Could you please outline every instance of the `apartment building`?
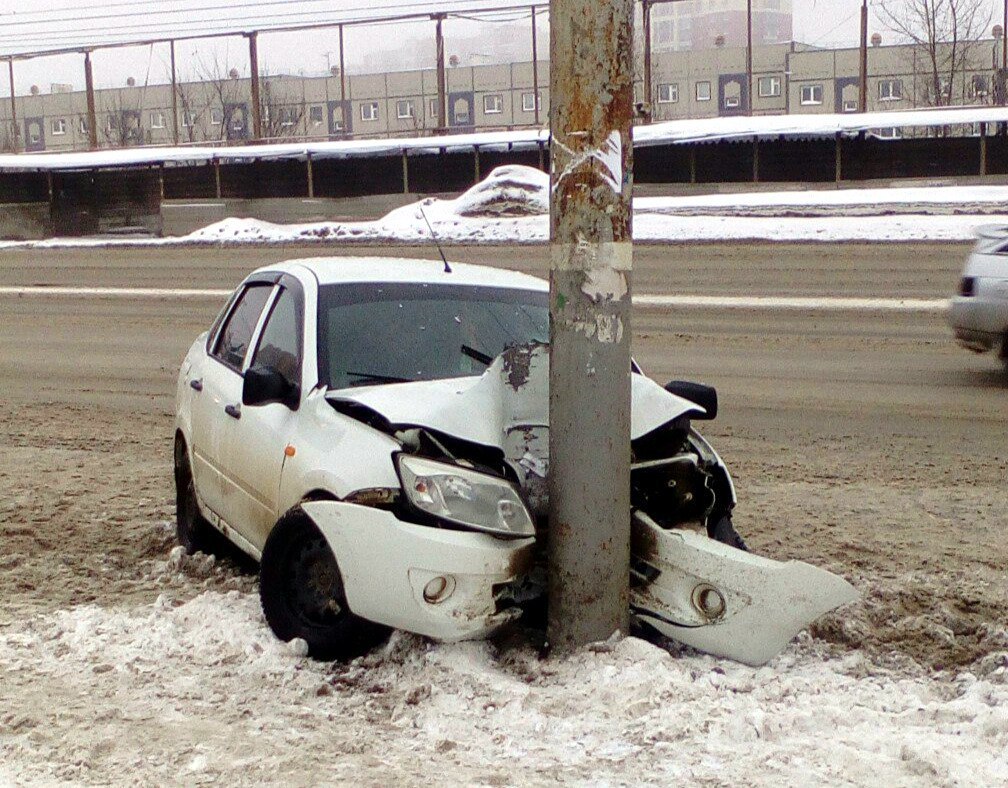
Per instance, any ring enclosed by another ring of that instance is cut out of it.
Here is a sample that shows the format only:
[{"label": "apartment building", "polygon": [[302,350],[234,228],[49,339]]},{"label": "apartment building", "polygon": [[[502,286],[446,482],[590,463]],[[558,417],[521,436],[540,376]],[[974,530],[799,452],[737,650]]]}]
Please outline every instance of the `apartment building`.
[{"label": "apartment building", "polygon": [[[651,13],[652,20],[653,48],[656,52],[673,51],[692,51],[718,47],[745,47],[747,39],[747,0],[693,0],[689,3],[675,2],[653,2]],[[753,44],[763,46],[793,41],[793,17],[791,0],[752,0]]]},{"label": "apartment building", "polygon": [[[744,46],[655,53],[652,66],[651,121],[722,117],[749,113],[766,114],[856,112],[859,107],[859,53],[857,49],[820,49],[793,43],[754,46],[752,86],[748,84]],[[262,78],[260,102],[263,137],[275,141],[427,135],[439,130],[436,70],[428,69],[347,76],[279,76]],[[244,142],[252,137],[250,82],[235,75],[220,79],[178,84],[173,107],[171,85],[130,85],[95,92],[100,147],[174,144]],[[446,70],[445,128],[453,133],[546,126],[549,112],[549,62],[511,64],[459,66]],[[58,85],[51,91],[16,97],[18,148],[29,151],[63,151],[88,149],[86,94]],[[933,81],[913,46],[877,46],[869,51],[867,109],[873,111],[903,110],[932,105]],[[997,42],[979,42],[973,50],[974,62],[948,87],[954,105],[992,104]],[[0,101],[0,149],[13,150],[15,144],[9,99]],[[637,98],[645,100],[644,85],[636,84]]]}]

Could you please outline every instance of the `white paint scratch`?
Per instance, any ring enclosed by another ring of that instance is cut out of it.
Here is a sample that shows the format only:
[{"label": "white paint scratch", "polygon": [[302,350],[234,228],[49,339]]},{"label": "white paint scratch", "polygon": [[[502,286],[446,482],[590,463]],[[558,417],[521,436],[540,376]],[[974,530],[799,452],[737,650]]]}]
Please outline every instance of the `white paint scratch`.
[{"label": "white paint scratch", "polygon": [[614,130],[609,135],[601,147],[592,150],[574,151],[555,138],[553,144],[569,156],[569,160],[557,177],[552,187],[552,191],[556,191],[564,180],[578,170],[585,162],[596,161],[601,165],[600,176],[614,193],[618,195],[622,193],[623,176],[622,161],[622,138],[619,131]]}]

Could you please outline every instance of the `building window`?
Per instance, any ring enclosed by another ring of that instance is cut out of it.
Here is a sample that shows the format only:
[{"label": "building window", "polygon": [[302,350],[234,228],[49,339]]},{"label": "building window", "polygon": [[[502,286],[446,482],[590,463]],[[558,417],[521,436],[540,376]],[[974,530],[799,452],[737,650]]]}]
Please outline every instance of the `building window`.
[{"label": "building window", "polygon": [[696,101],[701,102],[710,101],[712,96],[712,89],[711,82],[707,81],[696,82],[695,91]]},{"label": "building window", "polygon": [[66,120],[62,118],[52,119],[51,128],[52,135],[65,135],[67,129]]},{"label": "building window", "polygon": [[436,119],[439,113],[438,110],[438,99],[431,99],[429,102],[429,113],[430,117]]},{"label": "building window", "polygon": [[283,127],[290,127],[294,126],[296,122],[295,111],[292,107],[280,107],[280,125]]},{"label": "building window", "polygon": [[489,94],[483,96],[484,110],[484,114],[498,114],[502,112],[502,98],[501,94]]},{"label": "building window", "polygon": [[803,105],[821,105],[823,102],[823,88],[821,84],[811,84],[801,86],[800,103]]},{"label": "building window", "polygon": [[193,127],[195,124],[195,112],[190,110],[183,110],[182,115],[181,122],[183,127],[186,128]]},{"label": "building window", "polygon": [[976,74],[971,77],[971,91],[973,98],[985,98],[989,93],[989,85],[988,78],[984,75]]},{"label": "building window", "polygon": [[107,133],[112,133],[116,128],[116,120],[114,115],[109,115],[106,119],[106,124],[105,129]]},{"label": "building window", "polygon": [[223,110],[216,108],[211,108],[211,125],[222,125],[223,121]]},{"label": "building window", "polygon": [[889,79],[879,81],[879,97],[880,101],[898,101],[903,98],[902,91],[902,82],[898,79]]},{"label": "building window", "polygon": [[884,128],[876,129],[875,132],[876,136],[882,139],[900,139],[902,135],[899,128],[892,127],[890,128]]},{"label": "building window", "polygon": [[40,124],[35,122],[29,124],[28,134],[29,144],[36,145],[41,142],[41,136],[42,130]]},{"label": "building window", "polygon": [[396,106],[398,119],[412,119],[415,115],[413,100],[406,99],[404,100],[398,100]]},{"label": "building window", "polygon": [[313,127],[318,127],[322,125],[324,121],[324,114],[323,107],[319,105],[314,105],[309,108],[309,121]]},{"label": "building window", "polygon": [[332,127],[334,131],[340,132],[344,130],[344,115],[342,106],[334,106],[332,109]]},{"label": "building window", "polygon": [[769,76],[759,78],[758,83],[758,95],[763,98],[778,97],[781,95],[781,78],[777,76]]},{"label": "building window", "polygon": [[369,102],[361,105],[360,109],[361,121],[374,121],[378,120],[379,105],[378,102]]},{"label": "building window", "polygon": [[725,108],[729,109],[738,108],[740,105],[740,96],[736,95],[726,95],[724,100],[724,104]]},{"label": "building window", "polygon": [[163,129],[165,126],[165,120],[163,112],[159,111],[154,111],[150,113],[150,125],[152,129]]},{"label": "building window", "polygon": [[679,88],[678,84],[668,83],[660,83],[658,86],[658,104],[671,103],[677,103],[679,99]]},{"label": "building window", "polygon": [[845,100],[843,104],[843,111],[846,113],[857,112],[859,109],[859,102],[856,100]]},{"label": "building window", "polygon": [[540,105],[540,94],[529,92],[522,94],[522,110],[525,112],[534,112]]},{"label": "building window", "polygon": [[88,128],[87,119],[82,117],[83,118],[79,118],[79,130],[80,134],[84,135],[88,134]]}]

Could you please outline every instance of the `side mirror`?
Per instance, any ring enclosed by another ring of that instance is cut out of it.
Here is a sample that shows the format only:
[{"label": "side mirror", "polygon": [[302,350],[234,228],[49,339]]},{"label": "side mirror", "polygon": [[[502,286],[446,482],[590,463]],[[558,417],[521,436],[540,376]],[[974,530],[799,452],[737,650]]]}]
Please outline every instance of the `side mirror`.
[{"label": "side mirror", "polygon": [[695,417],[700,420],[714,420],[718,412],[718,396],[715,388],[703,384],[685,381],[671,381],[664,387],[666,391],[696,404],[706,411],[705,415]]},{"label": "side mirror", "polygon": [[268,366],[254,366],[245,371],[242,396],[242,404],[246,406],[260,406],[273,403],[280,403],[293,410],[298,410],[300,395],[300,387],[292,384],[275,369]]}]

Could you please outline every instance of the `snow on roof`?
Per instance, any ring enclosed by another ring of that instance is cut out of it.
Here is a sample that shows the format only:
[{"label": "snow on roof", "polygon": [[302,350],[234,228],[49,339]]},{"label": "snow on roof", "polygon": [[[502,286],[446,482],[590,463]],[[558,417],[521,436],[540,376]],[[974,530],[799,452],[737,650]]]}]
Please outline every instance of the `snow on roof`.
[{"label": "snow on roof", "polygon": [[[289,159],[303,160],[310,154],[315,159],[366,157],[445,151],[498,150],[531,150],[549,143],[549,132],[545,129],[457,134],[417,138],[392,138],[251,145],[140,148],[64,153],[29,153],[0,155],[0,171],[65,170],[168,164],[204,164],[215,159],[224,162]],[[785,137],[832,137],[838,134],[852,135],[878,128],[901,128],[1004,123],[1008,122],[1008,108],[1001,107],[880,112],[861,114],[817,114],[750,117],[746,116],[670,121],[635,127],[634,140],[637,147],[742,139]]]},{"label": "snow on roof", "polygon": [[548,292],[548,282],[533,276],[519,272],[479,265],[450,262],[451,273],[444,272],[444,264],[439,260],[380,257],[317,257],[289,260],[279,266],[268,266],[261,270],[292,270],[299,267],[314,273],[321,285],[363,283],[418,283],[497,287]]}]

